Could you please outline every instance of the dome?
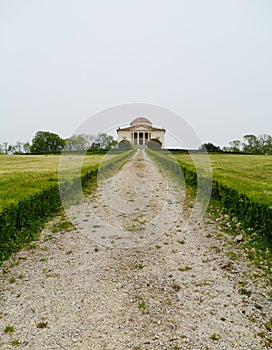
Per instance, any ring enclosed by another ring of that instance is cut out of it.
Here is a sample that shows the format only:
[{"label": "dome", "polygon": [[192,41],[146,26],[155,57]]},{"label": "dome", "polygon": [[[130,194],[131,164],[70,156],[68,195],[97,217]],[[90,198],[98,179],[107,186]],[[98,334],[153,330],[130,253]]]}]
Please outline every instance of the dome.
[{"label": "dome", "polygon": [[147,118],[143,117],[138,117],[134,119],[130,124],[132,126],[143,124],[146,124],[152,126],[152,124]]}]

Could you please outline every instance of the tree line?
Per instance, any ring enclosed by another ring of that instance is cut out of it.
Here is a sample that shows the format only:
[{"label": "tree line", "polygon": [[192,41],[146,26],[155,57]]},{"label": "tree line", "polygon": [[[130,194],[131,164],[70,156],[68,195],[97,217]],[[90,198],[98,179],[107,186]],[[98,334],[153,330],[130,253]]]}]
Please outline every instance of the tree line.
[{"label": "tree line", "polygon": [[[19,154],[42,153],[56,153],[61,152],[64,150],[69,152],[98,150],[100,149],[109,150],[113,148],[129,148],[133,146],[128,141],[124,140],[118,144],[116,140],[112,136],[105,133],[100,133],[97,135],[84,134],[74,135],[66,139],[61,138],[58,134],[46,131],[38,131],[30,143],[17,141],[15,145],[8,144],[8,142],[3,142],[0,146],[0,154]],[[223,152],[240,153],[266,155],[272,155],[272,136],[267,134],[257,136],[252,134],[243,135],[243,141],[237,140],[230,141],[228,146],[223,147],[217,146],[210,142],[202,144],[199,149],[202,150],[206,150],[209,152]],[[153,146],[150,148],[158,148]]]},{"label": "tree line", "polygon": [[243,136],[243,141],[237,140],[229,141],[229,145],[222,148],[211,143],[205,143],[199,147],[200,150],[206,150],[209,152],[222,152],[241,153],[261,155],[272,155],[272,136],[267,134],[257,136],[252,134],[248,134]]},{"label": "tree line", "polygon": [[82,134],[78,135],[73,135],[66,139],[61,138],[58,134],[46,131],[38,131],[33,138],[31,143],[27,142],[25,143],[17,141],[15,145],[8,144],[8,142],[3,142],[3,144],[0,144],[0,154],[13,154],[48,153],[58,153],[64,151],[64,150],[68,152],[81,151],[96,150],[100,149],[109,150],[113,148],[117,147],[117,142],[112,136],[105,133],[100,133],[97,135]]}]

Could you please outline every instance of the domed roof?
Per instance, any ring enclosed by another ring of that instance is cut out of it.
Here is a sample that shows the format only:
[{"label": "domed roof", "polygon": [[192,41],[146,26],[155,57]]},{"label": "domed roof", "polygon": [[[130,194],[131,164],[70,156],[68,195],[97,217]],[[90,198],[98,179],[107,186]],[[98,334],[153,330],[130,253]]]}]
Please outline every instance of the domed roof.
[{"label": "domed roof", "polygon": [[147,118],[143,117],[138,117],[134,119],[130,124],[130,125],[134,125],[147,124],[151,126],[152,126],[152,124]]}]

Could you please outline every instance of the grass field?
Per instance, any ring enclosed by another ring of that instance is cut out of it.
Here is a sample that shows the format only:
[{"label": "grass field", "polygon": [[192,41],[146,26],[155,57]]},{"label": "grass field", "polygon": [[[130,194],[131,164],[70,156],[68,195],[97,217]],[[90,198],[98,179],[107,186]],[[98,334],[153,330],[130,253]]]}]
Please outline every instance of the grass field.
[{"label": "grass field", "polygon": [[40,230],[45,222],[51,217],[59,213],[64,203],[73,203],[74,198],[78,198],[82,193],[82,189],[87,190],[90,184],[94,184],[97,178],[98,172],[102,169],[103,177],[118,169],[132,154],[132,150],[127,152],[116,152],[109,154],[75,155],[77,154],[53,155],[40,155],[0,156],[0,264],[13,253],[17,251],[27,243],[38,238]]},{"label": "grass field", "polygon": [[[5,207],[50,186],[54,182],[58,180],[58,168],[61,155],[0,155],[0,211]],[[272,204],[272,156],[243,155],[221,154],[210,154],[213,176],[217,180],[241,193],[245,193],[248,197],[260,203]],[[104,155],[98,154],[85,156],[82,168],[82,173],[92,166],[99,164],[103,159]],[[73,177],[73,168],[81,157],[76,155],[66,155],[66,160],[65,165],[69,167],[68,171]],[[180,162],[193,170],[194,166],[189,154],[175,154],[175,158]],[[195,159],[201,164],[203,154],[194,154]]]},{"label": "grass field", "polygon": [[[244,193],[250,198],[257,202],[266,204],[270,203],[272,206],[272,156],[244,155],[220,154],[210,154],[211,166],[212,166],[213,178],[221,183],[234,189],[240,193]],[[195,169],[190,155],[186,154],[175,154],[174,156],[178,161],[192,169]],[[201,158],[204,156],[200,153],[194,155],[200,165],[201,163]]]},{"label": "grass field", "polygon": [[[0,211],[9,205],[15,203],[24,199],[24,198],[48,187],[58,180],[58,168],[61,155],[0,155]],[[85,155],[82,168],[82,175],[89,168],[100,163],[105,155],[102,154],[96,154],[92,155]],[[81,156],[73,155],[65,155],[64,157],[69,160],[65,163],[70,165],[68,170],[71,176],[73,176],[73,168],[81,158]]]}]

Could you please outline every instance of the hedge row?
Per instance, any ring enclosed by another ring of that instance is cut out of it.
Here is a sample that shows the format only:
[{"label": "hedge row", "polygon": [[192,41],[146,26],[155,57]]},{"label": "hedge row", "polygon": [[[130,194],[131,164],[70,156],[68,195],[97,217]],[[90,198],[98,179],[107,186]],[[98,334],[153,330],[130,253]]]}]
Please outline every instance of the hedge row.
[{"label": "hedge row", "polygon": [[[84,174],[81,178],[76,178],[69,182],[65,181],[59,185],[57,181],[45,189],[32,195],[17,203],[9,206],[0,212],[0,263],[7,259],[12,253],[18,251],[24,243],[37,239],[39,235],[39,231],[48,218],[55,215],[61,207],[62,203],[60,193],[67,198],[73,198],[81,186],[84,188],[91,182],[96,180],[99,167],[98,165],[90,168],[88,172]],[[122,165],[131,156],[132,152],[126,152],[115,157],[110,161],[102,165],[105,171],[116,169]]]},{"label": "hedge row", "polygon": [[147,150],[149,156],[159,164],[161,165],[164,170],[175,178],[175,181],[178,181],[182,187],[185,184],[193,187],[198,188],[197,196],[199,200],[207,201],[210,197],[210,192],[212,184],[211,181],[213,180],[209,177],[198,177],[196,172],[189,168],[184,166],[179,162],[171,157],[169,157],[169,152],[155,151]]},{"label": "hedge row", "polygon": [[219,202],[224,208],[226,208],[229,214],[238,218],[241,223],[246,227],[254,229],[256,233],[262,234],[272,239],[272,206],[268,204],[259,203],[248,197],[245,193],[241,193],[234,189],[228,186],[223,184],[216,180],[213,180],[212,198]]},{"label": "hedge row", "polygon": [[36,239],[38,236],[37,232],[47,218],[54,214],[60,206],[60,200],[58,188],[58,184],[54,184],[44,190],[26,198],[22,201],[11,205],[3,210],[0,214],[0,262],[8,258],[12,252],[16,251],[21,247],[23,243]]},{"label": "hedge row", "polygon": [[[212,179],[212,185],[211,198],[216,201],[227,210],[230,215],[237,218],[241,222],[244,227],[253,228],[255,232],[266,236],[272,239],[272,205],[260,203],[249,197],[245,193],[241,193],[235,189],[228,186],[215,179]],[[177,161],[157,152],[152,151],[152,153],[149,152],[150,156],[158,162],[165,168],[172,171],[173,175],[178,172],[177,166],[181,168],[186,184],[196,188],[198,185],[198,190],[204,193],[209,184],[209,179],[202,176],[198,176],[195,170],[193,170],[180,161]]]}]

